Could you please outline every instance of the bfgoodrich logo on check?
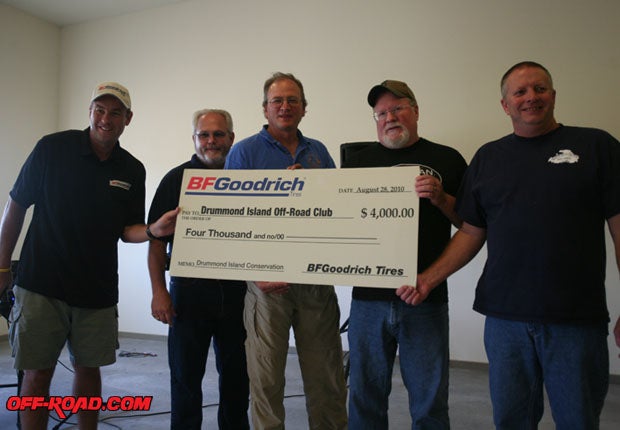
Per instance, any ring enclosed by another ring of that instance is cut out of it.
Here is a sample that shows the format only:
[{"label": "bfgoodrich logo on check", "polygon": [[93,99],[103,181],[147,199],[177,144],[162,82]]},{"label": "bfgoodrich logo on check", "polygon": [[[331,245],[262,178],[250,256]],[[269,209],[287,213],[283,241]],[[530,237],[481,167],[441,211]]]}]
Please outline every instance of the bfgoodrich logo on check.
[{"label": "bfgoodrich logo on check", "polygon": [[272,179],[265,177],[259,180],[234,180],[227,176],[218,177],[210,176],[191,176],[188,181],[186,190],[186,194],[191,195],[201,195],[238,196],[242,195],[255,196],[287,196],[294,192],[301,192],[304,186],[304,181],[295,176],[292,180],[279,177]]}]

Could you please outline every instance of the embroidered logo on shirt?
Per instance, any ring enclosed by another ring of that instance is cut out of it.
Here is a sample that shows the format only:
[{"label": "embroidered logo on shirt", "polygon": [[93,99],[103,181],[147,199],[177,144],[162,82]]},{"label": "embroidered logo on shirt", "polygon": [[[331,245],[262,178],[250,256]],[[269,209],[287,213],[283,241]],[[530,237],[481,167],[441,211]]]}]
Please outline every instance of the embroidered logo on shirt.
[{"label": "embroidered logo on shirt", "polygon": [[559,164],[565,164],[563,163],[570,164],[577,163],[579,159],[579,156],[575,154],[569,149],[562,149],[556,154],[548,159],[548,163]]},{"label": "embroidered logo on shirt", "polygon": [[129,191],[131,187],[131,184],[123,181],[117,180],[111,180],[110,179],[109,184],[112,187],[116,187],[121,188],[125,190]]}]

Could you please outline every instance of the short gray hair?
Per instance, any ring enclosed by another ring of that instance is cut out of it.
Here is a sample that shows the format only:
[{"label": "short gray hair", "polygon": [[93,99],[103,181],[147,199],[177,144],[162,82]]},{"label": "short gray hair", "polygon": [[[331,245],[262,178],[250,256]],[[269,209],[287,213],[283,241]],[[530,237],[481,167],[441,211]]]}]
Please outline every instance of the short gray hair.
[{"label": "short gray hair", "polygon": [[192,129],[195,133],[199,118],[205,115],[212,113],[218,114],[222,116],[225,120],[229,134],[233,132],[233,121],[230,113],[225,110],[221,109],[202,109],[197,111],[193,114],[192,125]]}]

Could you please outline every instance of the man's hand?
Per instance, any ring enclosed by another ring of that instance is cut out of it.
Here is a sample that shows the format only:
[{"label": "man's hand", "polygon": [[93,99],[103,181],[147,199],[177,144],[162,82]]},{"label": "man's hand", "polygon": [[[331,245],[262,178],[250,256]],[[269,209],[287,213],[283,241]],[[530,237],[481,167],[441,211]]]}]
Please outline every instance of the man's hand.
[{"label": "man's hand", "polygon": [[167,290],[166,290],[155,293],[153,296],[151,304],[152,314],[153,318],[165,324],[173,325],[173,317],[177,315],[173,307],[172,301],[170,295]]},{"label": "man's hand", "polygon": [[412,305],[417,305],[423,302],[431,292],[433,288],[429,286],[423,274],[419,274],[417,278],[417,286],[405,285],[400,287],[396,290],[396,294],[406,303]]},{"label": "man's hand", "polygon": [[440,181],[435,177],[431,175],[421,175],[415,178],[415,190],[419,198],[428,198],[432,204],[437,207],[444,207],[446,199],[446,194]]},{"label": "man's hand", "polygon": [[454,209],[456,200],[455,197],[445,192],[442,185],[441,181],[432,175],[420,175],[415,178],[415,190],[419,198],[425,198],[429,200],[432,205],[439,209],[446,218],[448,218],[455,227],[460,228],[462,224],[462,220],[456,213]]},{"label": "man's hand", "polygon": [[285,282],[270,282],[258,281],[254,283],[263,293],[270,294],[282,294],[286,293],[290,289],[290,285]]},{"label": "man's hand", "polygon": [[174,209],[163,214],[155,223],[151,224],[150,229],[153,234],[158,237],[166,237],[174,234],[176,223],[176,218],[180,211],[180,206]]}]

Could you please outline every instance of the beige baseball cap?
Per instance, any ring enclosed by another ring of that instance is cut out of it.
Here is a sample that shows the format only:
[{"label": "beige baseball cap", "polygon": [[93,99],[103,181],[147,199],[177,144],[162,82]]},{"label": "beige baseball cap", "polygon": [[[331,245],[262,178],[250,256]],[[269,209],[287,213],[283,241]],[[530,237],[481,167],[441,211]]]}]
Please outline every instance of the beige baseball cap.
[{"label": "beige baseball cap", "polygon": [[129,110],[131,110],[131,101],[129,92],[126,87],[118,83],[114,82],[102,82],[95,87],[93,91],[91,99],[91,103],[97,99],[105,95],[111,95],[115,97]]}]

